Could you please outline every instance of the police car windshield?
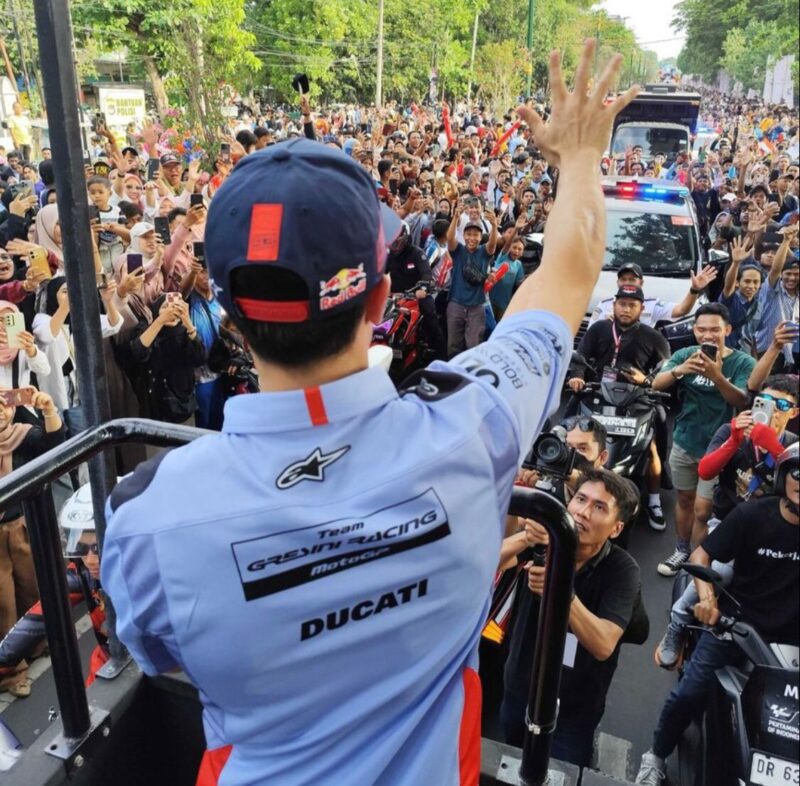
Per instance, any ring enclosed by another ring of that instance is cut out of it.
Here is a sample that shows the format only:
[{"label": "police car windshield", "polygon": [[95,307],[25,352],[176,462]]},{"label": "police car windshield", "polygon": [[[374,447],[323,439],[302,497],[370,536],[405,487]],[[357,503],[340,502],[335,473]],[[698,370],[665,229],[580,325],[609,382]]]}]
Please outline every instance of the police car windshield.
[{"label": "police car windshield", "polygon": [[627,149],[637,146],[642,146],[642,157],[647,160],[651,160],[656,154],[663,154],[671,163],[680,150],[686,150],[688,146],[688,132],[680,128],[651,128],[636,126],[623,126],[615,133],[612,153],[616,156],[623,155]]},{"label": "police car windshield", "polygon": [[636,212],[610,208],[607,212],[606,246],[603,270],[617,270],[625,263],[635,263],[641,266],[645,275],[676,277],[687,277],[695,267],[695,231],[689,216]]}]

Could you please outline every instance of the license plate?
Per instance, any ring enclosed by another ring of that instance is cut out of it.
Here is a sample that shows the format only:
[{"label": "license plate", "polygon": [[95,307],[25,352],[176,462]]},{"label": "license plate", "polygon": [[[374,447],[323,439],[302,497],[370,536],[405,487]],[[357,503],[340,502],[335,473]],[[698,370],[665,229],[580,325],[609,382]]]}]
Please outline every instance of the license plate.
[{"label": "license plate", "polygon": [[795,786],[800,783],[800,768],[799,764],[764,754],[756,751],[753,755],[751,766],[750,783],[756,786]]},{"label": "license plate", "polygon": [[632,417],[608,416],[607,415],[593,414],[592,417],[604,425],[608,433],[612,435],[631,436],[635,436],[637,424],[637,419]]}]

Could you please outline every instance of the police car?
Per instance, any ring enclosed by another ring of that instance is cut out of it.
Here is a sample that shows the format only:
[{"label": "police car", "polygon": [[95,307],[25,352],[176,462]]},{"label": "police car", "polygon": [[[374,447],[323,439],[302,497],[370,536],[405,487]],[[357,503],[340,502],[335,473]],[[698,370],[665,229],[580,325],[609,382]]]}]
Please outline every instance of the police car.
[{"label": "police car", "polygon": [[644,291],[646,297],[669,303],[681,302],[690,287],[690,272],[700,272],[707,256],[702,246],[695,207],[688,188],[670,181],[620,176],[602,178],[606,212],[606,240],[603,266],[577,339],[585,332],[590,315],[601,300],[613,297],[617,290],[617,271],[626,264],[634,263],[640,266],[645,276]]}]

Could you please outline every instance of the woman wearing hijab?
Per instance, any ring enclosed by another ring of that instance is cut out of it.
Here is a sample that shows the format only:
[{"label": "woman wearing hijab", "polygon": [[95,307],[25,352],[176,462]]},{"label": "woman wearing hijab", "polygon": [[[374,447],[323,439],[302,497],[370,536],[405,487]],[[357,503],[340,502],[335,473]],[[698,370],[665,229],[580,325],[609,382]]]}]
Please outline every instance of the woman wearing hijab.
[{"label": "woman wearing hijab", "polygon": [[157,235],[153,226],[145,222],[140,222],[131,229],[131,242],[125,254],[120,255],[114,263],[114,272],[118,282],[128,273],[128,260],[130,254],[141,254],[144,279],[143,291],[141,296],[145,304],[150,304],[158,298],[165,290],[165,275],[169,275],[170,267],[165,265],[165,249]]},{"label": "woman wearing hijab", "polygon": [[49,255],[54,255],[58,261],[59,271],[63,271],[63,254],[61,230],[57,204],[48,204],[41,208],[36,217],[35,224],[35,242],[46,249]]},{"label": "woman wearing hijab", "polygon": [[45,354],[39,351],[36,346],[33,334],[27,331],[23,331],[17,334],[22,348],[17,347],[9,348],[5,328],[2,322],[2,317],[7,314],[20,312],[17,306],[7,301],[0,301],[0,387],[11,388],[25,387],[29,385],[31,372],[35,373],[40,381],[51,372],[51,367]]},{"label": "woman wearing hijab", "polygon": [[176,293],[171,293],[169,297],[177,297],[177,301],[168,302],[166,296],[160,297],[152,306],[152,320],[149,324],[141,323],[134,330],[129,345],[130,355],[147,385],[147,402],[152,417],[172,423],[183,423],[190,419],[196,410],[195,381],[195,371],[206,363],[207,353],[190,318],[189,305]]},{"label": "woman wearing hijab", "polygon": [[[40,389],[52,397],[58,409],[62,411],[75,405],[77,397],[73,345],[70,322],[70,307],[65,277],[57,276],[47,283],[41,311],[33,318],[33,332],[38,344],[47,357],[53,371],[39,382]],[[103,339],[115,335],[122,329],[123,320],[115,304],[116,281],[112,280],[99,293],[106,313],[100,315],[101,332]]]},{"label": "woman wearing hijab", "polygon": [[[17,621],[38,599],[38,591],[25,522],[20,506],[15,506],[0,513],[0,641]],[[31,407],[42,413],[43,423],[37,417],[35,423],[18,423],[15,414],[15,407],[9,404],[0,387],[0,477],[4,477],[15,469],[50,449],[63,440],[63,425],[55,404],[48,395],[31,388]],[[19,698],[30,695],[30,681],[27,676],[27,664],[23,660],[13,673],[5,676],[0,681],[0,690],[6,690]]]}]

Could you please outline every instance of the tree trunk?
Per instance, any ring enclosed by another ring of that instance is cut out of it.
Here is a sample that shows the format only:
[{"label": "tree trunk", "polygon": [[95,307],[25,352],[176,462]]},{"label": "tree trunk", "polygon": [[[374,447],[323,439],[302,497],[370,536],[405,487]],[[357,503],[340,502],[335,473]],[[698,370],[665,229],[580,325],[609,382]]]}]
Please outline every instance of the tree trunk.
[{"label": "tree trunk", "polygon": [[145,69],[151,84],[156,105],[157,113],[162,120],[166,115],[169,105],[163,81],[153,57],[146,55],[143,59]]}]

